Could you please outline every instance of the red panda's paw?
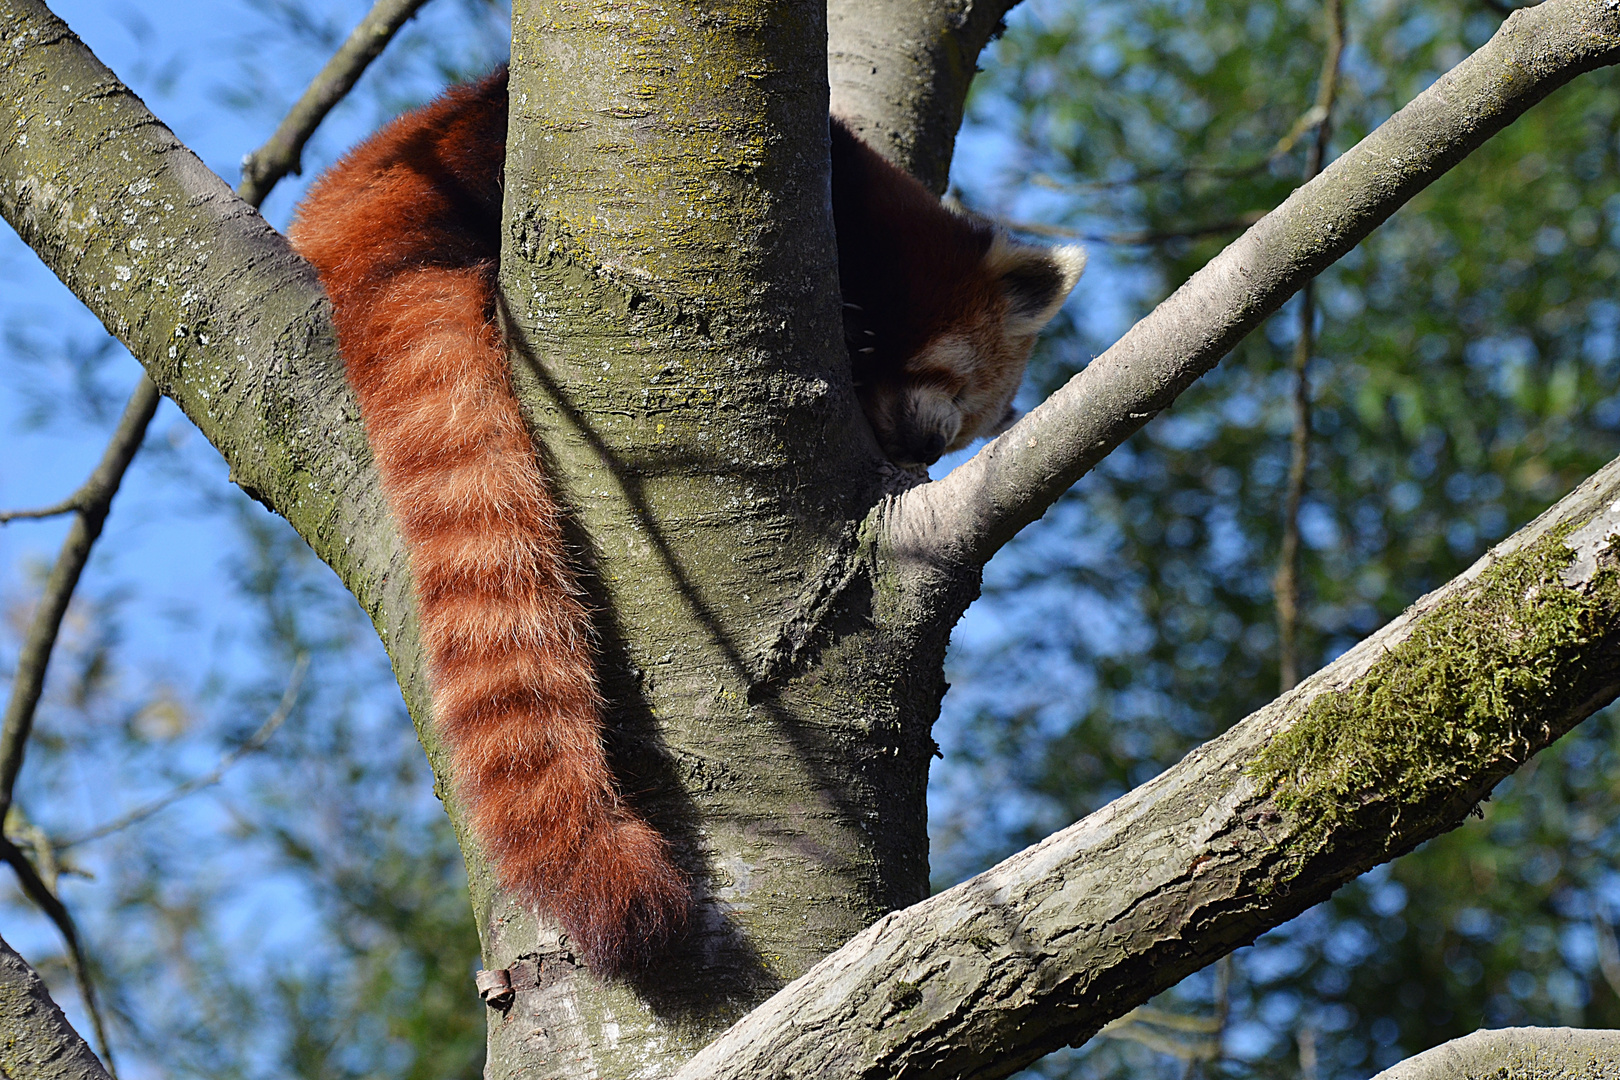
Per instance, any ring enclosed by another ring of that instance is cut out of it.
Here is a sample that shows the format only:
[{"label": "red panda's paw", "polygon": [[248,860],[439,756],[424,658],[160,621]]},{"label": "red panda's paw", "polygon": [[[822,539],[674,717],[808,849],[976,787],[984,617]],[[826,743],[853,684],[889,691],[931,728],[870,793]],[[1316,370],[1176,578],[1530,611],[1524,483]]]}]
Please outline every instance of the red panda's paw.
[{"label": "red panda's paw", "polygon": [[589,968],[598,975],[607,976],[645,966],[686,924],[691,900],[687,879],[670,859],[666,841],[647,824],[619,810],[585,836],[566,870],[567,879],[551,892],[547,906],[558,919]]}]

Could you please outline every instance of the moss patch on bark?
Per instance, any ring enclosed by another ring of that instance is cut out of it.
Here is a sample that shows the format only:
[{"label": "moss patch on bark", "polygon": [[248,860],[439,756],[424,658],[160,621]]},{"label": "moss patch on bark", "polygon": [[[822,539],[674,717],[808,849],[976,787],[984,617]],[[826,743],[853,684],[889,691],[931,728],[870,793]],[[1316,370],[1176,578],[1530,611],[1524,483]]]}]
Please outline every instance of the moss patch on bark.
[{"label": "moss patch on bark", "polygon": [[1572,588],[1562,577],[1576,555],[1564,542],[1576,526],[1566,523],[1536,542],[1491,563],[1471,586],[1444,600],[1347,690],[1322,692],[1311,701],[1304,716],[1270,742],[1246,771],[1274,794],[1277,804],[1303,822],[1306,851],[1369,804],[1392,805],[1397,817],[1486,779],[1493,784],[1581,718],[1571,714],[1613,678],[1620,580],[1614,543],[1599,559],[1596,575]]}]

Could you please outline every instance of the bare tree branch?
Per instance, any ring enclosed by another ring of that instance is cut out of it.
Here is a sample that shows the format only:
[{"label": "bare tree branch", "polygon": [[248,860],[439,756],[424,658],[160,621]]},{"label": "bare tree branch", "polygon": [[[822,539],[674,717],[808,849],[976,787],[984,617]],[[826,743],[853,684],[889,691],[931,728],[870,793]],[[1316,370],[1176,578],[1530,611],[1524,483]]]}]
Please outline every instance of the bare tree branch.
[{"label": "bare tree branch", "polygon": [[[161,396],[156,386],[145,375],[139,381],[96,470],[79,490],[55,507],[0,515],[0,524],[15,518],[52,516],[75,511],[79,514],[58,556],[22,648],[0,737],[0,820],[9,808],[52,650],[75,588],[123,477],[138,450]],[[238,195],[256,208],[278,180],[297,166],[299,152],[320,122],[425,0],[379,0],[319,74],[268,142],[244,159],[244,175]]]},{"label": "bare tree branch", "polygon": [[[141,376],[98,466],[80,489],[56,507],[0,514],[0,524],[15,519],[77,514],[52,570],[19,655],[0,738],[0,821],[10,808],[50,659],[72,596],[124,476],[139,449],[162,394],[146,374]],[[240,196],[255,208],[286,172],[297,167],[299,152],[318,124],[424,0],[377,0],[376,6],[327,65],[266,145],[246,158]],[[78,933],[69,910],[13,842],[0,836],[0,857],[14,868],[25,892],[58,927],[69,948],[71,964],[109,1074],[114,1070],[104,1024]],[[281,707],[258,732],[211,773],[107,826],[69,843],[95,838],[149,816],[192,791],[216,782],[235,761],[264,742],[286,716],[307,662],[302,658]]]},{"label": "bare tree branch", "polygon": [[21,648],[0,736],[0,821],[11,805],[15,783],[21,767],[50,656],[72,596],[126,470],[139,447],[160,398],[157,388],[144,376],[127,406],[96,470],[72,498],[77,515],[50,574]]},{"label": "bare tree branch", "polygon": [[259,215],[203,166],[39,0],[0,0],[0,210],[21,236],[146,367],[149,375],[232,464],[232,480],[290,522],[372,613],[402,675],[408,702],[417,703],[424,693],[405,555],[382,498],[333,337],[327,305],[313,271]]},{"label": "bare tree branch", "polygon": [[379,0],[324,66],[265,144],[244,158],[238,193],[244,200],[258,207],[275,184],[288,173],[301,174],[301,155],[305,144],[331,109],[346,96],[369,65],[379,55],[402,26],[425,4],[427,0]]},{"label": "bare tree branch", "polygon": [[1618,459],[1458,577],[1332,664],[1134,792],[971,880],[879,921],[707,1047],[678,1074],[678,1080],[1002,1078],[1063,1044],[1079,1045],[1115,1017],[1318,902],[1351,878],[1458,824],[1497,782],[1620,691],[1620,464]]},{"label": "bare tree branch", "polygon": [[977,70],[977,57],[1018,0],[828,0],[828,61],[832,112],[847,120],[863,139],[939,194],[944,191],[968,87]]},{"label": "bare tree branch", "polygon": [[77,511],[80,507],[80,494],[76,493],[59,502],[46,507],[9,511],[0,511],[0,526],[15,520],[37,520],[60,516]]},{"label": "bare tree branch", "polygon": [[[1309,386],[1309,363],[1315,344],[1314,278],[1302,288],[1297,335],[1292,359],[1293,387],[1291,406],[1290,465],[1286,489],[1282,541],[1274,583],[1279,643],[1280,691],[1287,692],[1300,680],[1297,634],[1300,599],[1300,537],[1299,516],[1308,472],[1311,413]],[[1340,63],[1344,46],[1343,0],[1327,0],[1327,42],[1316,103],[1307,115],[1316,116],[1316,131],[1308,156],[1304,178],[1307,183],[1321,172],[1331,140],[1333,107],[1337,98]]]},{"label": "bare tree branch", "polygon": [[36,973],[21,956],[0,939],[0,1035],[0,1074],[12,1080],[113,1080],[85,1042],[70,1025]]},{"label": "bare tree branch", "polygon": [[980,565],[1115,447],[1165,407],[1309,279],[1344,254],[1412,197],[1541,99],[1579,74],[1620,60],[1620,10],[1605,0],[1548,0],[1510,16],[1493,38],[1241,237],[1048,400],[950,475],[907,492],[888,511],[891,544],[904,557],[967,568]]},{"label": "bare tree branch", "polygon": [[1414,1056],[1378,1074],[1373,1080],[1620,1080],[1620,1031],[1559,1028],[1519,1027],[1477,1031]]}]

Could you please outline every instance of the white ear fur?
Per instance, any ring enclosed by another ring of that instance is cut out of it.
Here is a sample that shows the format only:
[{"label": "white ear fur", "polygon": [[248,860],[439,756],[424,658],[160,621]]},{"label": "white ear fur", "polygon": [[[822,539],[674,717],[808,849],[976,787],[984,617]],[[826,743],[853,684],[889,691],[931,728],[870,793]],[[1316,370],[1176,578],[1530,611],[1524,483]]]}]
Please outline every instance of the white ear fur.
[{"label": "white ear fur", "polygon": [[1048,248],[1017,243],[998,231],[984,259],[986,270],[1003,282],[1009,304],[1007,330],[1012,335],[1035,334],[1056,314],[1082,274],[1087,261],[1086,251],[1078,245],[1065,245]]}]

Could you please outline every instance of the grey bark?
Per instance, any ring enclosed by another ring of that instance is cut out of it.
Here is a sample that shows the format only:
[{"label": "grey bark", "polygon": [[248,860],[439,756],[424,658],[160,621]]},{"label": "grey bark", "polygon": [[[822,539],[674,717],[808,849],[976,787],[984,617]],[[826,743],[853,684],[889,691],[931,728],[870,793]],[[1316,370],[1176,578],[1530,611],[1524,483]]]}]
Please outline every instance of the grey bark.
[{"label": "grey bark", "polygon": [[1244,234],[1055,394],[947,477],[908,493],[892,519],[900,545],[920,558],[980,565],[1126,438],[1162,410],[1310,278],[1339,258],[1412,197],[1544,97],[1580,74],[1620,60],[1620,8],[1606,0],[1550,0],[1513,13],[1489,41]]},{"label": "grey bark", "polygon": [[849,121],[853,129],[890,160],[910,172],[937,193],[944,192],[966,97],[982,49],[1002,27],[1002,20],[1018,0],[829,0],[827,7],[831,111]]},{"label": "grey bark", "polygon": [[[619,1075],[664,1073],[723,1024],[887,909],[919,900],[927,882],[921,803],[948,629],[977,591],[979,563],[1086,465],[1098,447],[1069,430],[1134,431],[1133,402],[1165,403],[1257,319],[1249,294],[1207,274],[1179,298],[1196,340],[1141,335],[1199,358],[1170,376],[1154,357],[1102,365],[1091,381],[997,444],[964,477],[900,496],[916,480],[885,467],[858,412],[838,350],[825,191],[818,4],[590,6],[536,16],[517,4],[515,127],[504,266],[519,387],[574,525],[602,617],[603,677],[615,705],[613,750],[628,793],[668,833],[705,892],[693,935],[669,964],[636,982],[599,986],[581,974],[553,929],[496,896],[475,847],[463,837],[488,964],[509,968],[517,1002],[492,1018],[493,1074]],[[238,483],[292,522],[372,614],[437,771],[405,557],[383,503],[313,275],[262,220],[200,165],[37,0],[0,0],[0,212],[133,352],[227,458]],[[858,938],[870,952],[811,1019],[827,1050],[771,1035],[783,1068],[852,1067],[870,1037],[884,1062],[963,1061],[968,1076],[990,1046],[1019,1062],[1094,1026],[1295,910],[1422,831],[1416,817],[1388,828],[1389,801],[1351,802],[1351,822],[1321,837],[1257,782],[1208,764],[1235,751],[1228,740],[1199,751],[1173,775],[1213,775],[1210,790],[1174,797],[1163,778],[1088,826],[1118,849],[1115,872],[1154,875],[1161,887],[1130,902],[1110,877],[1087,912],[1138,935],[1032,943],[1017,934],[1018,901],[1080,910],[1061,839],[1028,853],[1005,895],[945,894],[990,914],[898,941],[916,910],[880,922]],[[1459,159],[1480,129],[1616,49],[1616,18],[1603,3],[1548,0],[1583,36],[1543,27],[1549,47],[1506,50],[1505,103],[1492,114],[1419,111],[1412,152],[1444,142]],[[1441,828],[1558,726],[1513,739],[1511,753],[1435,779],[1399,807]],[[1279,212],[1263,250],[1290,273],[1327,264],[1342,222]],[[1421,186],[1401,161],[1383,161],[1367,175],[1384,213]],[[972,996],[970,1016],[938,1014],[957,975],[981,970],[999,998]],[[914,944],[951,963],[914,971],[895,959]],[[1276,704],[1268,731],[1299,723],[1299,693]],[[968,1041],[947,1049],[916,1026],[930,1016]],[[880,994],[868,1003],[839,996],[856,983]],[[1255,267],[1229,258],[1222,273],[1240,278]],[[1162,847],[1123,854],[1150,834]]]},{"label": "grey bark", "polygon": [[1458,824],[1497,782],[1620,691],[1620,462],[1616,460],[1549,511],[1331,665],[1154,779],[1080,822],[964,883],[881,920],[705,1048],[677,1073],[678,1080],[889,1078],[982,1080],[1009,1075],[1053,1049],[1083,1042],[1112,1019],[1314,904],[1357,875]]},{"label": "grey bark", "polygon": [[10,1080],[112,1080],[86,1042],[74,1031],[32,967],[4,941],[0,940],[0,1047],[0,1075]]},{"label": "grey bark", "polygon": [[600,619],[601,671],[613,706],[615,775],[667,836],[703,894],[690,933],[666,961],[627,986],[602,984],[572,965],[554,930],[490,893],[486,956],[521,976],[512,1006],[491,1024],[491,1076],[513,1076],[536,1063],[522,1048],[543,1045],[550,1076],[639,1075],[668,1071],[735,1018],[883,914],[927,895],[924,789],[945,632],[877,616],[870,596],[840,593],[836,627],[794,662],[777,644],[831,571],[845,574],[857,525],[892,477],[859,416],[843,348],[827,185],[824,2],[623,4],[616,1],[567,9],[516,4],[503,282],[518,360],[514,371],[554,487],[572,512]]},{"label": "grey bark", "polygon": [[1414,1056],[1378,1074],[1373,1080],[1620,1080],[1620,1031],[1522,1027],[1477,1031]]}]

